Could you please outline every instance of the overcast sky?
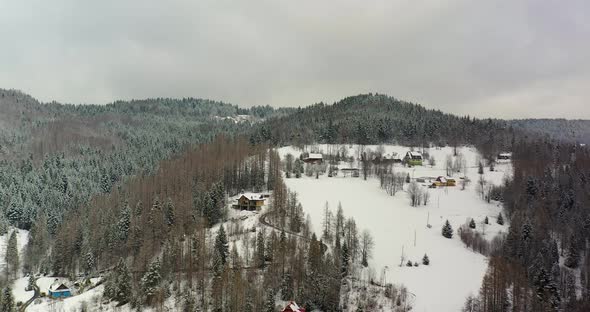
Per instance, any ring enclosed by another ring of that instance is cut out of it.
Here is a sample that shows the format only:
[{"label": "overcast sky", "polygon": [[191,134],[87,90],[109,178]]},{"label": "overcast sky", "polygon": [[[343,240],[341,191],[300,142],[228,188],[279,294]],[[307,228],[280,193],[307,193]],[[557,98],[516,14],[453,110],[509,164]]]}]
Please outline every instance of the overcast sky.
[{"label": "overcast sky", "polygon": [[225,101],[241,105],[305,106],[320,101],[332,103],[346,96],[370,92],[382,93],[452,113],[509,118],[538,117],[590,118],[590,0],[506,0],[502,1],[446,0],[386,0],[382,1],[316,0],[179,1],[113,0],[90,1],[76,0],[0,0],[0,88],[20,89],[43,101],[104,104],[117,99],[156,97],[199,97]]}]

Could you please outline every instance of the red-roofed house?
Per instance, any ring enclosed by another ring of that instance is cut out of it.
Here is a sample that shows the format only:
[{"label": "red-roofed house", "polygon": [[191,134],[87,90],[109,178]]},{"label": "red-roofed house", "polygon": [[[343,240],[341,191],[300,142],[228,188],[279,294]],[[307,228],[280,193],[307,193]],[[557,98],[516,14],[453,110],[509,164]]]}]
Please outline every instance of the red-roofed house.
[{"label": "red-roofed house", "polygon": [[295,302],[291,301],[282,311],[283,312],[306,312],[304,308],[299,307]]}]

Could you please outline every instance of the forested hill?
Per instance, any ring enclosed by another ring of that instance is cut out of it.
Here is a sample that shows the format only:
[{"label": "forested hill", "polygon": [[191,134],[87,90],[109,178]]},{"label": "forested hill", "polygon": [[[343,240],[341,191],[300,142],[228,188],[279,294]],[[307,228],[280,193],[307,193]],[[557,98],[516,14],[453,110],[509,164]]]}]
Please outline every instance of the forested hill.
[{"label": "forested hill", "polygon": [[40,216],[47,217],[50,233],[55,232],[65,213],[80,206],[95,194],[110,192],[124,177],[140,173],[153,173],[161,161],[167,159],[196,144],[208,142],[218,134],[234,135],[249,129],[249,123],[237,123],[238,113],[243,114],[253,113],[247,116],[254,120],[263,116],[282,112],[267,108],[240,109],[234,105],[202,99],[151,99],[125,102],[121,101],[106,105],[68,105],[56,103],[41,103],[20,91],[0,90],[0,224],[8,223],[27,230]]},{"label": "forested hill", "polygon": [[590,120],[577,120],[555,119],[522,119],[518,120],[510,120],[507,122],[516,129],[522,129],[537,134],[546,135],[557,140],[575,143],[581,143],[590,144]]},{"label": "forested hill", "polygon": [[332,105],[328,105],[321,103],[297,110],[294,114],[273,118],[257,126],[251,138],[253,142],[269,141],[275,144],[300,144],[312,142],[373,144],[392,142],[417,146],[430,143],[442,145],[475,144],[484,144],[498,146],[494,149],[501,149],[511,142],[513,131],[503,120],[480,120],[467,116],[461,117],[426,108],[419,105],[398,100],[389,96],[377,94],[365,94],[348,97]]}]

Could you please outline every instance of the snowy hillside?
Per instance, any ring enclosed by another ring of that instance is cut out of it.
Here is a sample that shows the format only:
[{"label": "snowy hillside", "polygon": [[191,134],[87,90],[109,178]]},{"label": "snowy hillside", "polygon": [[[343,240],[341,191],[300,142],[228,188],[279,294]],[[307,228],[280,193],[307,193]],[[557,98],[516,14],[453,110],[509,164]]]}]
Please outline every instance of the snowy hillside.
[{"label": "snowy hillside", "polygon": [[[415,311],[459,311],[469,293],[477,293],[487,266],[485,257],[464,247],[456,231],[462,225],[472,218],[476,221],[478,231],[482,231],[482,224],[486,216],[491,220],[484,230],[486,240],[491,240],[497,233],[506,231],[508,227],[498,225],[495,221],[501,209],[499,203],[486,203],[477,192],[478,168],[479,157],[474,148],[460,148],[467,168],[466,175],[471,181],[463,191],[460,186],[427,189],[431,199],[426,206],[411,207],[407,193],[403,191],[391,196],[381,189],[377,177],[369,177],[365,182],[362,177],[344,177],[341,173],[335,177],[319,176],[285,179],[287,186],[298,194],[306,213],[310,214],[316,233],[320,233],[326,201],[333,212],[341,202],[345,215],[354,217],[360,228],[370,230],[375,240],[375,250],[370,264],[379,277],[384,272],[387,282],[404,284],[415,297]],[[430,149],[429,153],[436,159],[436,165],[432,167],[428,165],[411,168],[395,165],[393,170],[415,178],[445,176],[445,158],[453,153],[452,148]],[[499,184],[505,176],[511,173],[510,163],[497,164],[494,173],[486,168],[483,176],[489,183]],[[441,229],[447,218],[456,232],[452,239],[446,239],[441,234]],[[402,157],[410,148],[398,146],[384,146],[386,154],[396,153]],[[406,267],[405,263],[409,260],[420,263],[425,252],[430,259],[430,266]],[[302,151],[289,147],[279,149],[282,159],[289,152],[297,158]],[[322,145],[313,148],[326,153],[329,148],[335,150],[334,146]],[[357,166],[342,161],[338,167]],[[355,155],[354,148],[349,148],[349,155]],[[459,182],[462,172],[453,177]],[[368,146],[364,148],[375,150],[377,146]],[[427,218],[432,227],[427,227]]]}]

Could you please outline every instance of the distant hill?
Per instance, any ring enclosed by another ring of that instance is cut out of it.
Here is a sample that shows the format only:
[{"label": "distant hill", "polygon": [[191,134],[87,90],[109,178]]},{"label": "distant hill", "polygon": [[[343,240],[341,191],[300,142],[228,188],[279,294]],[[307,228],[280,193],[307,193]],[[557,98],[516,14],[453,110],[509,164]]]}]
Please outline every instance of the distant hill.
[{"label": "distant hill", "polygon": [[577,120],[555,119],[522,119],[518,120],[512,120],[506,121],[516,129],[524,130],[529,132],[543,135],[547,135],[551,138],[570,142],[590,144],[590,120]]},{"label": "distant hill", "polygon": [[266,122],[256,125],[251,137],[251,142],[268,142],[279,145],[314,143],[346,143],[369,144],[392,143],[415,146],[432,144],[443,145],[455,145],[468,144],[491,147],[490,152],[505,149],[511,142],[514,134],[512,130],[503,120],[479,119],[468,116],[458,116],[426,108],[420,105],[399,100],[390,96],[378,94],[363,94],[349,97],[331,105],[321,103],[298,109],[295,113],[285,116],[269,118]]}]

